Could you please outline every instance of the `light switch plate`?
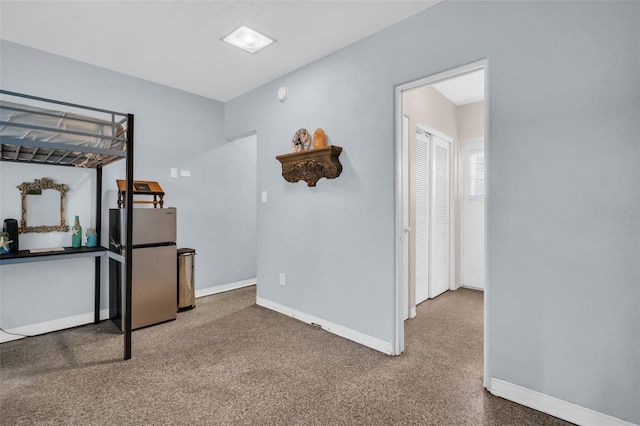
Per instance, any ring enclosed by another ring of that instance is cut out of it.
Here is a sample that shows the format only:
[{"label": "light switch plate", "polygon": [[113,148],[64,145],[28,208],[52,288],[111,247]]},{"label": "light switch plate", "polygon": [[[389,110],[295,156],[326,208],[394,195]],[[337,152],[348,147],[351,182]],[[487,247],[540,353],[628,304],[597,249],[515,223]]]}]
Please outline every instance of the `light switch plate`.
[{"label": "light switch plate", "polygon": [[170,168],[170,177],[173,178],[178,178],[178,169],[176,168]]},{"label": "light switch plate", "polygon": [[261,202],[263,203],[267,203],[267,191],[262,191],[261,196]]},{"label": "light switch plate", "polygon": [[180,170],[180,176],[185,177],[189,177],[191,176],[191,172],[188,170]]}]

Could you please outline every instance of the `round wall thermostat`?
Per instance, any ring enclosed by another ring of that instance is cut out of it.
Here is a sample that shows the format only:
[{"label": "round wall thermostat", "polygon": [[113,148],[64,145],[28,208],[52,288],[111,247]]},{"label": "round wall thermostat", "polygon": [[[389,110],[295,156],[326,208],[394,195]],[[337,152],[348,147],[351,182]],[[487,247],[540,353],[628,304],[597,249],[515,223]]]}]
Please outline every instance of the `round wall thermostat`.
[{"label": "round wall thermostat", "polygon": [[286,99],[288,95],[288,89],[285,87],[280,87],[278,90],[277,95],[278,99],[282,102],[284,102]]}]

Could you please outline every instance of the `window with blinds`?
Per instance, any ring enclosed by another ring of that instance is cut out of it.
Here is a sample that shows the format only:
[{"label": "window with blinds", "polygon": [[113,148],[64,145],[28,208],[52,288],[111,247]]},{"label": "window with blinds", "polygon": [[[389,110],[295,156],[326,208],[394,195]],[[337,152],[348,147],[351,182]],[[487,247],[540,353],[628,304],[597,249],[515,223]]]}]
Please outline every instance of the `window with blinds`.
[{"label": "window with blinds", "polygon": [[485,194],[485,159],[484,154],[475,154],[470,157],[471,174],[470,172],[471,179],[470,196],[473,197],[483,197]]}]

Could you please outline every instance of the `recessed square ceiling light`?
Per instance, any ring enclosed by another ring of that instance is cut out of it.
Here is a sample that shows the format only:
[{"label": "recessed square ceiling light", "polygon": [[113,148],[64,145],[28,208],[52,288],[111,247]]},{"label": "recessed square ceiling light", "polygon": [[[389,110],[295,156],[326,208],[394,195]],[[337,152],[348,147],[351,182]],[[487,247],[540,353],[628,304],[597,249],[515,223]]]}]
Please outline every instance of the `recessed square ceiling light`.
[{"label": "recessed square ceiling light", "polygon": [[242,25],[221,40],[246,51],[253,54],[257,52],[275,41],[275,40],[257,32],[243,25]]}]

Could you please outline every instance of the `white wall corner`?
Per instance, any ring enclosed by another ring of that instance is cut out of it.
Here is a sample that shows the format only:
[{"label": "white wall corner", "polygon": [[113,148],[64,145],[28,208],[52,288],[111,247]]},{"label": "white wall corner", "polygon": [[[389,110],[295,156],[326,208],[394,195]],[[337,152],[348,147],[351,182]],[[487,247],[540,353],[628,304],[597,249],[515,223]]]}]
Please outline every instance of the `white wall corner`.
[{"label": "white wall corner", "polygon": [[245,287],[257,284],[257,278],[251,278],[249,279],[235,282],[219,285],[209,287],[195,290],[195,297],[198,298],[216,294]]},{"label": "white wall corner", "polygon": [[534,409],[582,426],[638,426],[624,420],[592,410],[588,408],[569,402],[496,378],[491,377],[490,382],[489,391],[494,395]]},{"label": "white wall corner", "polygon": [[322,329],[331,333],[355,342],[388,355],[392,355],[392,343],[331,322],[296,310],[260,297],[256,297],[256,304],[263,307],[277,312],[308,324],[319,325]]}]

